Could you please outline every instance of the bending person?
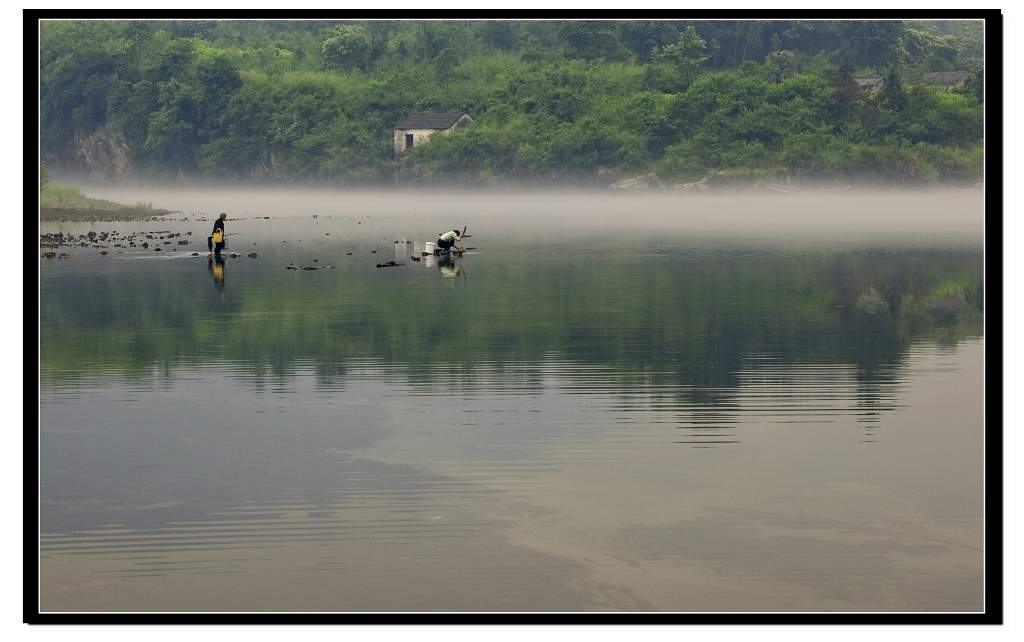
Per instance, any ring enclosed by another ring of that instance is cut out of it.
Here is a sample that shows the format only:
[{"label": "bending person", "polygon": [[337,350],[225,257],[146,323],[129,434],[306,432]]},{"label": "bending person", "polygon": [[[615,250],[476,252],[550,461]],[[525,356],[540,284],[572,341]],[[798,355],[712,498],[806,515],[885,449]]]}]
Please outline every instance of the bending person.
[{"label": "bending person", "polygon": [[456,242],[461,241],[465,236],[466,228],[465,225],[461,232],[457,229],[454,229],[439,235],[436,244],[440,250],[449,250],[454,247],[456,251],[464,251],[463,246],[457,246]]}]

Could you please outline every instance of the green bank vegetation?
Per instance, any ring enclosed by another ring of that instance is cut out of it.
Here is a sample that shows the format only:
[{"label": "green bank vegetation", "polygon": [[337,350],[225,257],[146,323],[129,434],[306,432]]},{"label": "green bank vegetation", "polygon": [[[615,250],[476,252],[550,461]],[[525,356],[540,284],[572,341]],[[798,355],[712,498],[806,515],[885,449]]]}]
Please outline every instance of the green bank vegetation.
[{"label": "green bank vegetation", "polygon": [[127,206],[111,201],[87,197],[82,194],[78,188],[49,185],[40,191],[40,206],[45,209],[86,210],[94,210],[99,212],[119,210]]},{"label": "green bank vegetation", "polygon": [[[257,22],[91,22],[44,22],[41,35],[42,157],[60,169],[83,169],[76,150],[99,141],[120,152],[131,173],[140,176],[361,184],[394,181],[489,183],[513,181],[610,181],[626,176],[654,174],[665,182],[796,178],[887,181],[903,183],[974,182],[982,175],[983,45],[981,22],[803,21]],[[467,111],[475,123],[417,148],[395,161],[391,126],[416,111]],[[967,80],[953,87],[925,83],[924,73],[968,71]],[[863,88],[853,79],[866,76],[885,78],[880,88]]]},{"label": "green bank vegetation", "polygon": [[73,220],[86,218],[127,219],[146,217],[168,214],[166,210],[152,208],[152,204],[139,202],[131,206],[107,200],[88,197],[82,194],[79,188],[59,186],[51,183],[51,175],[43,162],[40,168],[40,211],[43,220]]}]

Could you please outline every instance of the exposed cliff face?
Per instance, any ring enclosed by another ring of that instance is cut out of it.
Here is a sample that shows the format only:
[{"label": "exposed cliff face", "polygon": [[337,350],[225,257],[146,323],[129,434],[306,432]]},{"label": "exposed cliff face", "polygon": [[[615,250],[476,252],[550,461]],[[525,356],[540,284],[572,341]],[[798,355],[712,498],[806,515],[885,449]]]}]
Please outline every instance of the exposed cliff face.
[{"label": "exposed cliff face", "polygon": [[[76,132],[62,154],[43,148],[42,159],[54,170],[99,181],[113,181],[156,177],[180,184],[186,184],[202,177],[198,169],[188,169],[178,166],[168,166],[158,169],[139,165],[137,157],[123,132],[109,123],[90,132]],[[288,176],[286,171],[288,159],[287,155],[275,152],[268,152],[258,161],[241,170],[241,176],[256,182],[286,180]]]},{"label": "exposed cliff face", "polygon": [[86,172],[91,179],[114,180],[130,177],[134,174],[130,161],[130,148],[123,134],[111,125],[108,124],[88,134],[75,133],[73,140],[73,165],[75,170]]}]

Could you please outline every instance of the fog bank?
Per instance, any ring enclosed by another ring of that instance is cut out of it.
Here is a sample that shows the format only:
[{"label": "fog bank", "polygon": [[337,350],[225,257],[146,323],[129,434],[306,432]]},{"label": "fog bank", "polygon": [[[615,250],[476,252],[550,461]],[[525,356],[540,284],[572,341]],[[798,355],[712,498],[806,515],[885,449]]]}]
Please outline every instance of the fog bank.
[{"label": "fog bank", "polygon": [[980,243],[984,232],[984,206],[982,190],[818,190],[787,193],[767,192],[684,193],[672,192],[627,193],[575,190],[492,191],[342,190],[287,188],[204,188],[88,186],[82,189],[89,196],[131,204],[141,202],[176,211],[190,218],[211,217],[223,210],[233,219],[253,217],[371,217],[377,221],[413,217],[417,223],[447,227],[464,225],[493,234],[515,233],[571,235],[664,231],[743,240],[874,242],[890,240],[904,242],[925,238],[930,242]]}]

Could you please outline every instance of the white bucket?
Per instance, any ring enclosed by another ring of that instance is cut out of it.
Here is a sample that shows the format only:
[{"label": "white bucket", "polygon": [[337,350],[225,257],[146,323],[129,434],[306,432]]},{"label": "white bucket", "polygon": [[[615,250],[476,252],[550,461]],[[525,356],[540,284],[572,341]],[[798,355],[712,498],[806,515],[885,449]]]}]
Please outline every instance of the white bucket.
[{"label": "white bucket", "polygon": [[424,251],[430,254],[436,253],[436,243],[427,241],[429,242],[425,242]]}]

